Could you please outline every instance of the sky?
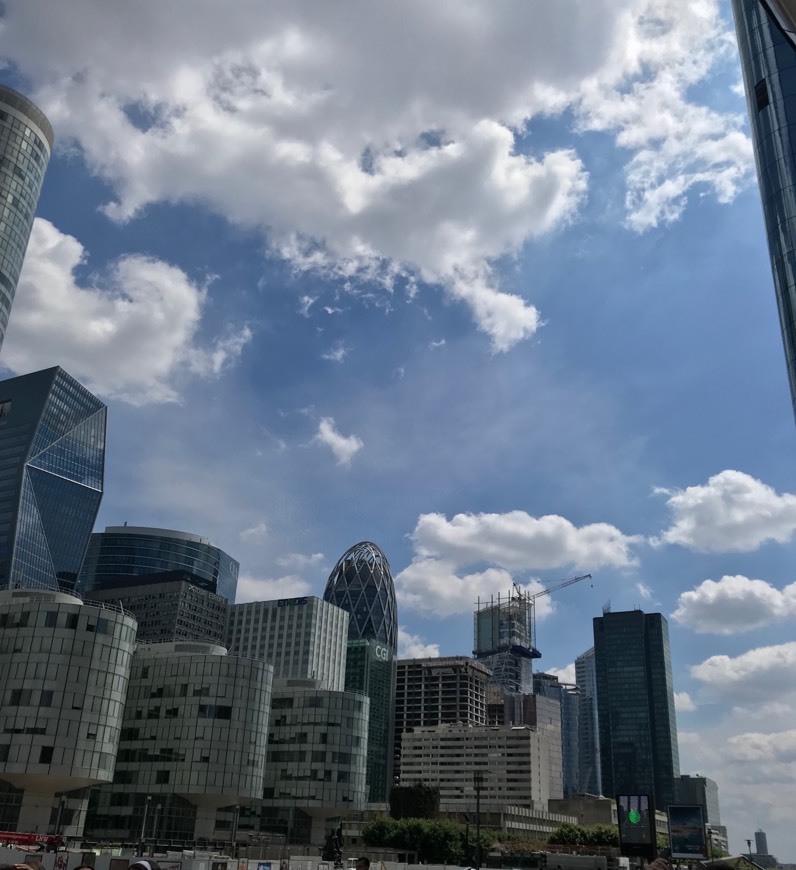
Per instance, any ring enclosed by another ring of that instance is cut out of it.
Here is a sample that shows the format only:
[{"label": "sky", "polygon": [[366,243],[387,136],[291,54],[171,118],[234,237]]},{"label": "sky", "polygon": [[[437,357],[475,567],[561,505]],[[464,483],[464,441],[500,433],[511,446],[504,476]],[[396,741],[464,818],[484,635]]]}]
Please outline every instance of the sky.
[{"label": "sky", "polygon": [[485,0],[324,3],[320,0],[171,0],[118,4],[92,0],[4,0],[0,21],[0,80],[32,97],[51,119],[57,137],[0,361],[7,376],[59,364],[109,403],[106,489],[96,528],[124,523],[180,529],[208,536],[242,563],[238,601],[322,593],[331,567],[351,544],[371,539],[386,552],[396,580],[402,656],[471,654],[474,603],[519,585],[535,591],[587,571],[592,577],[537,602],[539,667],[571,678],[574,658],[592,645],[592,620],[604,607],[662,612],[669,620],[682,772],[714,777],[734,853],[761,826],[780,861],[796,861],[796,832],[791,821],[796,762],[796,543],[796,437],[729,4],[724,0]]}]

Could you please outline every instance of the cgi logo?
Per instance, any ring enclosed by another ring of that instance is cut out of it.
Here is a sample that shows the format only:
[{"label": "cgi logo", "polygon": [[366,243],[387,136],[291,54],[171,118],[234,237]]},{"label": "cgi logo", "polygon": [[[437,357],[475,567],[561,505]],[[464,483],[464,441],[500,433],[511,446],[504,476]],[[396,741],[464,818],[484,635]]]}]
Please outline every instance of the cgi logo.
[{"label": "cgi logo", "polygon": [[278,603],[278,607],[291,606],[302,605],[306,605],[307,601],[307,597],[300,597],[302,598],[284,599],[279,599],[277,603]]},{"label": "cgi logo", "polygon": [[383,661],[389,661],[389,651],[387,647],[379,645],[374,646],[374,655],[376,659]]}]

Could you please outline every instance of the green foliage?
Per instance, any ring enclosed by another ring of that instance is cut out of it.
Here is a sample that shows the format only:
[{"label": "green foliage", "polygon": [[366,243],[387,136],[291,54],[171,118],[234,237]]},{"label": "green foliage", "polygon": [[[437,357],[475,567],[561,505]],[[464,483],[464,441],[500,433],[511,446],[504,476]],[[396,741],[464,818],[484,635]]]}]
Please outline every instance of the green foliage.
[{"label": "green foliage", "polygon": [[413,818],[437,819],[439,815],[440,795],[439,789],[422,782],[418,782],[411,785],[395,786],[391,789],[389,797],[390,814],[393,819]]},{"label": "green foliage", "polygon": [[[450,864],[460,864],[466,857],[466,846],[465,827],[459,823],[436,819],[409,818],[395,819],[388,817],[377,817],[364,826],[362,833],[365,844],[372,847],[385,847],[416,853],[418,861],[425,863]],[[494,839],[491,834],[482,831],[481,842],[483,855],[489,850]],[[470,827],[470,852],[475,853],[474,830]]]},{"label": "green foliage", "polygon": [[619,845],[618,829],[615,825],[603,824],[598,824],[586,827],[569,823],[565,823],[555,830],[548,839],[548,844],[578,846],[583,845],[592,846],[615,847]]}]

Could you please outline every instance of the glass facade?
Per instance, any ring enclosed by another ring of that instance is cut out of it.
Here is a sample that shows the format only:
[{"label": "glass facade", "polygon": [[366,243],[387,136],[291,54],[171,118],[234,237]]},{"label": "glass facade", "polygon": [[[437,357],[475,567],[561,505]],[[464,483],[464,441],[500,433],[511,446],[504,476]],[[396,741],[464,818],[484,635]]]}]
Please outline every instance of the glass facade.
[{"label": "glass facade", "polygon": [[653,795],[656,808],[665,811],[676,799],[676,781],[679,776],[679,758],[667,620],[660,614],[646,614],[641,611],[606,613],[594,619],[594,642],[603,787],[608,796],[619,794]]},{"label": "glass facade", "polygon": [[696,776],[682,775],[677,782],[677,802],[681,804],[694,804],[702,806],[704,814],[705,823],[712,827],[721,827],[718,785],[714,780],[703,776]]},{"label": "glass facade", "polygon": [[367,783],[369,802],[385,802],[393,780],[394,704],[396,680],[397,614],[394,586],[390,566],[384,553],[374,543],[362,542],[350,548],[340,559],[330,574],[323,598],[350,613],[346,668],[346,690],[364,693],[370,700],[370,717],[368,739]]},{"label": "glass facade", "polygon": [[329,577],[323,598],[351,614],[349,633],[350,639],[372,638],[388,646],[394,656],[397,651],[397,610],[393,580],[390,567],[385,555],[378,546],[369,542],[362,542],[350,548],[338,561]]},{"label": "glass facade", "polygon": [[57,367],[0,382],[0,588],[35,588],[73,591],[102,496],[106,422],[106,409],[103,403],[61,369]]},{"label": "glass facade", "polygon": [[748,106],[768,242],[792,399],[796,412],[796,51],[792,41],[776,23],[760,0],[732,0],[743,76]]},{"label": "glass facade", "polygon": [[179,531],[131,526],[106,527],[105,532],[92,534],[79,580],[80,593],[90,597],[94,591],[133,585],[132,580],[146,576],[146,582],[159,583],[156,575],[161,572],[179,571],[190,577],[190,582],[222,597],[232,604],[235,599],[239,568],[239,563],[204,537]]},{"label": "glass facade", "polygon": [[23,261],[28,243],[37,204],[53,142],[53,134],[51,126],[41,111],[23,95],[5,86],[0,86],[0,200],[2,212],[0,216],[0,347],[3,341]]},{"label": "glass facade", "polygon": [[580,699],[578,753],[578,791],[583,794],[602,795],[602,779],[599,737],[596,673],[594,651],[593,647],[575,660],[576,683],[580,691]]},{"label": "glass facade", "polygon": [[556,677],[545,673],[534,674],[534,694],[549,698],[558,702],[560,706],[563,794],[565,798],[579,791],[578,774],[579,726],[579,709],[580,693],[576,686],[560,683]]}]

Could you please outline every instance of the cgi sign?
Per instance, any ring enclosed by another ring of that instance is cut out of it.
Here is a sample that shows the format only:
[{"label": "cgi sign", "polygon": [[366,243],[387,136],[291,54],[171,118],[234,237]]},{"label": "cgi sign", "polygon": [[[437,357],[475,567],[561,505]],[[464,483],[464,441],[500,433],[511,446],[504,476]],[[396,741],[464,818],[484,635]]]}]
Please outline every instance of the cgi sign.
[{"label": "cgi sign", "polygon": [[390,654],[389,649],[385,646],[378,644],[374,646],[374,656],[377,660],[382,661],[390,661]]}]

